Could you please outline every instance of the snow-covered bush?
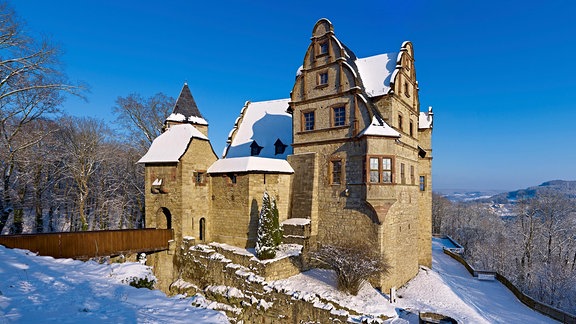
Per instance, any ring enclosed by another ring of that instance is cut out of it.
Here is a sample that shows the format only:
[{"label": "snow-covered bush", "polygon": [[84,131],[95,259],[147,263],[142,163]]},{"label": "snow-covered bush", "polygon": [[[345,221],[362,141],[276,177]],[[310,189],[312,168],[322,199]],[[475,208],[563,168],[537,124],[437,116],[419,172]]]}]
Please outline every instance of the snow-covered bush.
[{"label": "snow-covered bush", "polygon": [[385,257],[372,252],[368,247],[358,242],[339,245],[323,245],[317,250],[311,253],[312,259],[332,269],[336,272],[338,289],[349,293],[356,296],[366,280],[372,276],[378,274],[388,274],[391,267]]},{"label": "snow-covered bush", "polygon": [[278,211],[275,200],[269,196],[269,194],[265,191],[263,195],[263,202],[259,217],[258,224],[256,248],[255,247],[256,254],[259,259],[270,259],[275,257],[277,246],[281,244],[282,236],[282,231],[279,224]]},{"label": "snow-covered bush", "polygon": [[145,265],[147,261],[147,257],[145,253],[140,253],[137,258],[139,263]]},{"label": "snow-covered bush", "polygon": [[138,288],[146,288],[152,290],[154,287],[155,281],[154,279],[150,279],[146,277],[142,278],[136,277],[132,277],[129,283],[130,286]]}]

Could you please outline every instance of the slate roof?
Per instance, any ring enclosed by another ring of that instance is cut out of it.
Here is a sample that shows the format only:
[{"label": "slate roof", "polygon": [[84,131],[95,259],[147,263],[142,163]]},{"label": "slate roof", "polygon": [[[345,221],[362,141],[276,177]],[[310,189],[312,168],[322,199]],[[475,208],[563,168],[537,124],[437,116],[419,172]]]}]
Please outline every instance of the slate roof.
[{"label": "slate roof", "polygon": [[192,95],[187,83],[185,83],[177,100],[175,106],[173,110],[173,114],[181,114],[188,118],[193,116],[194,117],[198,117],[203,118]]},{"label": "slate roof", "polygon": [[198,108],[187,84],[185,83],[177,100],[173,110],[172,114],[166,118],[166,122],[171,121],[171,122],[186,123],[194,124],[199,125],[208,125],[208,123],[202,116]]}]

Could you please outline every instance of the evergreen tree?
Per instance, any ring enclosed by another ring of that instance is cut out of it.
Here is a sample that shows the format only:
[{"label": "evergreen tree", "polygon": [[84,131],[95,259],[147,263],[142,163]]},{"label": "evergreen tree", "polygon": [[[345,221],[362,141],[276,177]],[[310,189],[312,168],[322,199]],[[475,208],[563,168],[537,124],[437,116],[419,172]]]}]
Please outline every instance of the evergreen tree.
[{"label": "evergreen tree", "polygon": [[256,248],[256,254],[259,259],[270,259],[275,257],[276,253],[276,247],[274,235],[275,235],[273,210],[270,198],[266,190],[263,195],[263,202],[259,217]]},{"label": "evergreen tree", "polygon": [[272,234],[274,241],[275,248],[276,247],[278,247],[282,242],[283,234],[283,230],[279,222],[279,214],[276,202],[274,198],[275,197],[271,197],[271,206],[272,218],[273,230]]}]

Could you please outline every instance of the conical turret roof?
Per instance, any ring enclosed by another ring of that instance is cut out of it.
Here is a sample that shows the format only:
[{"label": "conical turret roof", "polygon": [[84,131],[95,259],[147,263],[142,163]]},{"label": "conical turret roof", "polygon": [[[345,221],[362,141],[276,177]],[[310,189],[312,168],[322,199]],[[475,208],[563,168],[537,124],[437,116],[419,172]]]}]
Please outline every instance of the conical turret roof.
[{"label": "conical turret roof", "polygon": [[188,122],[194,124],[208,125],[206,121],[201,114],[193,97],[187,83],[184,83],[184,85],[177,100],[172,113],[165,121],[180,122]]},{"label": "conical turret roof", "polygon": [[191,117],[191,116],[203,118],[192,95],[187,83],[185,83],[177,100],[174,108],[173,113],[179,113],[187,117]]}]

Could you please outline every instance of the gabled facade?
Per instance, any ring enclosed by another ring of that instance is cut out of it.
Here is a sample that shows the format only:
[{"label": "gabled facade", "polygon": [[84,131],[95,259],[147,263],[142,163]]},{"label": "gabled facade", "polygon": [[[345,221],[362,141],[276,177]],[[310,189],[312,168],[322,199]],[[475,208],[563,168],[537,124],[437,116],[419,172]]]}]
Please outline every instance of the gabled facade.
[{"label": "gabled facade", "polygon": [[[431,139],[433,112],[420,112],[412,43],[404,42],[398,51],[360,59],[336,37],[331,22],[321,18],[314,27],[311,40],[289,98],[262,102],[246,102],[230,133],[222,158],[217,159],[207,138],[208,124],[201,115],[186,84],[183,88],[172,115],[166,121],[167,131],[158,138],[140,162],[146,164],[146,227],[165,227],[168,209],[177,244],[185,236],[193,236],[197,242],[221,242],[243,247],[254,247],[256,240],[257,221],[264,190],[276,199],[281,221],[291,218],[306,218],[311,228],[305,245],[313,249],[320,244],[343,244],[357,242],[387,257],[393,267],[390,275],[374,279],[373,284],[384,289],[400,286],[416,275],[420,265],[431,266]],[[165,147],[173,148],[168,155]]]},{"label": "gabled facade", "polygon": [[312,191],[312,199],[293,197],[291,214],[311,219],[312,234],[320,244],[340,243],[358,241],[386,255],[393,266],[392,275],[380,278],[375,285],[388,288],[401,285],[417,274],[419,264],[431,266],[431,163],[431,125],[420,124],[419,102],[412,43],[404,42],[397,53],[390,53],[360,59],[335,36],[332,25],[327,19],[322,19],[314,26],[312,38],[292,91],[290,104],[293,115],[294,154],[288,158],[295,170],[292,192]]}]

